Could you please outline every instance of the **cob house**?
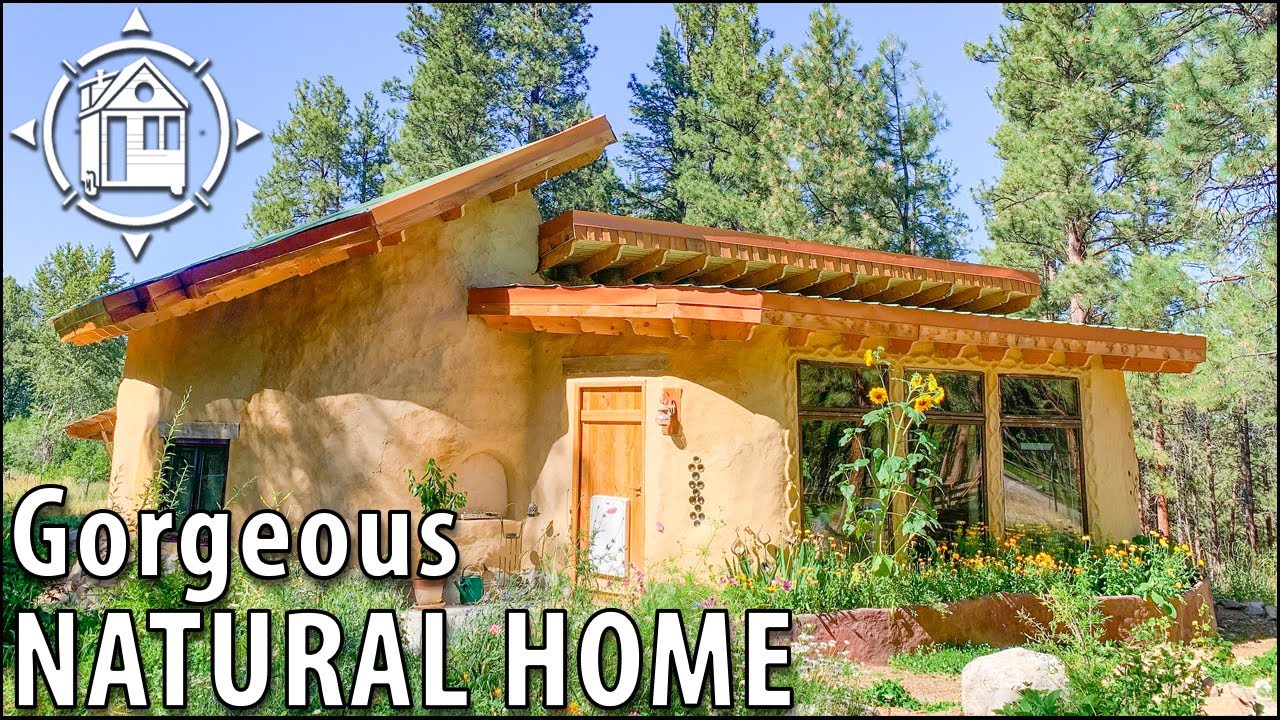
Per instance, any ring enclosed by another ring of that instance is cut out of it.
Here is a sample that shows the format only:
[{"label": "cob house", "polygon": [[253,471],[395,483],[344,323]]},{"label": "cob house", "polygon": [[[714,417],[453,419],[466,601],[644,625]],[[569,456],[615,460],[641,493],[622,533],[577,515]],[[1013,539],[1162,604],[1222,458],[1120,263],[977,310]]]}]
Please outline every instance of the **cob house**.
[{"label": "cob house", "polygon": [[273,497],[287,497],[281,509],[295,522],[316,509],[337,510],[354,525],[359,510],[418,509],[405,487],[406,472],[432,458],[454,473],[469,502],[454,534],[465,562],[500,568],[541,562],[585,539],[606,536],[596,560],[614,569],[696,561],[696,551],[726,552],[741,527],[777,537],[801,527],[823,531],[839,513],[840,494],[830,475],[851,453],[838,439],[868,408],[865,350],[881,348],[898,370],[932,372],[947,391],[948,401],[928,416],[943,485],[934,499],[943,525],[986,523],[996,534],[1032,524],[1124,538],[1139,532],[1137,464],[1125,372],[1189,373],[1205,357],[1205,337],[1018,318],[1040,292],[1037,275],[1006,268],[873,251],[734,231],[577,211],[542,219],[530,189],[598,158],[615,137],[605,117],[598,117],[545,139],[474,163],[384,197],[84,303],[52,320],[62,340],[81,345],[127,334],[127,358],[115,408],[67,427],[68,434],[110,443],[115,501],[127,505],[155,473],[162,446],[194,477],[178,513],[228,507],[238,523]]}]

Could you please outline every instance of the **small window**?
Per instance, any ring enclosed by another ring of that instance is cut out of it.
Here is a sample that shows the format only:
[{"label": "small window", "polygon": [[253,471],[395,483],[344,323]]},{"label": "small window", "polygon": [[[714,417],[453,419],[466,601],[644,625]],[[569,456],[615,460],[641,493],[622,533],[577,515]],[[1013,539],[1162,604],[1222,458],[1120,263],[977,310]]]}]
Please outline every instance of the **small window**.
[{"label": "small window", "polygon": [[821,414],[826,411],[867,410],[874,407],[868,398],[869,390],[885,385],[878,370],[860,365],[845,365],[802,362],[798,367],[800,396],[799,403],[802,412],[810,412]]},{"label": "small window", "polygon": [[144,141],[143,148],[146,150],[154,150],[159,149],[159,138],[160,134],[159,125],[162,118],[154,117],[143,117],[143,131]]},{"label": "small window", "polygon": [[[841,444],[846,433],[861,426],[862,415],[875,407],[868,398],[869,390],[885,385],[878,369],[862,365],[801,362],[797,366],[801,452],[802,496],[805,527],[817,534],[841,534],[845,512],[845,502],[839,487],[843,477],[839,475],[839,468],[862,456],[861,442],[869,442],[884,448],[886,440],[878,428],[857,436],[851,443]],[[863,472],[847,480],[862,489],[868,483]],[[860,490],[858,496],[865,496],[867,492]]]},{"label": "small window", "polygon": [[986,487],[984,449],[984,430],[985,426],[983,376],[977,373],[908,370],[907,375],[917,372],[923,375],[933,372],[939,384],[946,392],[945,401],[928,413],[925,429],[937,444],[931,468],[939,480],[931,499],[936,510],[939,524],[944,531],[954,530],[965,524],[971,526],[986,522]]},{"label": "small window", "polygon": [[168,117],[163,120],[164,132],[164,149],[169,150],[181,150],[181,118],[177,117]]},{"label": "small window", "polygon": [[1075,379],[1067,378],[1037,377],[1002,377],[1000,382],[1002,415],[1014,417],[1049,418],[1079,418],[1079,407],[1078,384]]},{"label": "small window", "polygon": [[159,505],[161,510],[174,510],[179,524],[194,512],[213,512],[222,509],[225,497],[229,445],[227,441],[201,441],[182,439],[174,439],[170,443],[163,470],[161,494]]},{"label": "small window", "polygon": [[1026,533],[1053,531],[1084,532],[1087,526],[1082,455],[1079,388],[1077,380],[1069,378],[1021,377],[1002,377],[1000,381],[1005,522],[1008,529]]}]

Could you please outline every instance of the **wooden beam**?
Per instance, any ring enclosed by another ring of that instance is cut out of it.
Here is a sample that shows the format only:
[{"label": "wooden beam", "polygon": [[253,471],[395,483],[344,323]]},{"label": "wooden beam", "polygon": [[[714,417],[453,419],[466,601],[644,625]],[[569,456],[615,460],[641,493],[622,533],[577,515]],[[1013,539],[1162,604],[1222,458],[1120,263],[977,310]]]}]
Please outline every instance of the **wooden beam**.
[{"label": "wooden beam", "polygon": [[956,309],[963,310],[966,304],[979,298],[983,289],[982,287],[966,287],[959,289],[954,289],[950,295],[935,301],[927,304],[929,307],[937,309]]},{"label": "wooden beam", "polygon": [[813,331],[800,328],[790,328],[788,331],[788,344],[792,347],[802,347],[806,346]]},{"label": "wooden beam", "polygon": [[639,277],[655,271],[667,262],[668,252],[657,250],[625,265],[620,268],[620,276],[624,282],[630,282]]},{"label": "wooden beam", "polygon": [[707,286],[726,285],[730,282],[739,278],[746,274],[748,265],[746,260],[733,260],[728,263],[716,268],[707,270],[696,276],[697,284]]},{"label": "wooden beam", "polygon": [[583,277],[589,277],[595,273],[608,268],[623,258],[624,247],[620,245],[610,247],[594,255],[577,265],[579,275]]},{"label": "wooden beam", "polygon": [[841,292],[853,286],[856,281],[856,276],[849,274],[843,274],[834,278],[812,285],[805,290],[805,294],[821,297],[827,297]]},{"label": "wooden beam", "polygon": [[803,291],[818,283],[821,277],[822,270],[807,270],[781,280],[773,285],[770,289],[784,293],[793,293]]},{"label": "wooden beam", "polygon": [[1023,362],[1033,365],[1042,365],[1047,364],[1052,354],[1050,350],[1024,348],[1020,350]]},{"label": "wooden beam", "polygon": [[737,288],[763,288],[779,281],[784,277],[787,266],[783,264],[775,264],[744,275],[736,280],[732,281],[731,286]]},{"label": "wooden beam", "polygon": [[464,217],[465,211],[465,205],[460,205],[458,206],[447,210],[440,215],[441,220],[446,223],[455,221]]},{"label": "wooden beam", "polygon": [[924,306],[947,297],[952,291],[952,286],[948,283],[940,283],[934,284],[926,282],[918,292],[903,298],[899,302],[904,305],[920,306]]},{"label": "wooden beam", "polygon": [[571,240],[567,240],[549,252],[544,254],[540,257],[539,266],[539,270],[545,270],[563,265],[569,262],[576,249],[575,241]]},{"label": "wooden beam", "polygon": [[673,284],[687,277],[704,271],[709,265],[710,257],[705,254],[700,254],[679,263],[661,272],[659,276],[661,284]]},{"label": "wooden beam", "polygon": [[847,290],[838,293],[839,298],[847,300],[862,300],[883,290],[890,284],[890,278],[884,277],[878,277],[856,276],[857,282]]},{"label": "wooden beam", "polygon": [[920,290],[923,284],[923,280],[908,280],[890,279],[888,285],[884,290],[868,295],[864,295],[861,299],[867,302],[890,303],[895,303],[916,293]]},{"label": "wooden beam", "polygon": [[983,290],[979,298],[965,305],[962,309],[966,312],[977,313],[981,313],[1005,303],[1011,295],[1011,291],[999,290]]}]

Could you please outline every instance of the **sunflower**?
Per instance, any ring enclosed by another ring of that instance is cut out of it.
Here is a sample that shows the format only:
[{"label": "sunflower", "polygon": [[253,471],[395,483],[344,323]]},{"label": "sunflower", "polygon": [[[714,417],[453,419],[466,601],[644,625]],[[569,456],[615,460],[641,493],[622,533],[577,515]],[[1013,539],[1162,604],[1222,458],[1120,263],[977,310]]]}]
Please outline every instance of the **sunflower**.
[{"label": "sunflower", "polygon": [[888,399],[888,393],[883,387],[876,387],[869,390],[868,397],[871,402],[876,405],[883,405]]},{"label": "sunflower", "polygon": [[940,386],[934,394],[933,397],[933,402],[936,404],[940,404],[944,401],[946,397],[946,393],[945,388]]},{"label": "sunflower", "polygon": [[873,365],[875,361],[874,355],[871,350],[867,350],[864,355],[864,359],[865,365],[869,367]]},{"label": "sunflower", "polygon": [[913,373],[909,381],[909,386],[913,389],[918,389],[922,385],[923,381],[919,373]]},{"label": "sunflower", "polygon": [[923,395],[917,398],[916,398],[913,404],[914,409],[918,412],[924,413],[931,409],[933,405],[933,398],[927,395]]},{"label": "sunflower", "polygon": [[930,393],[936,392],[939,388],[936,378],[931,372],[927,377],[927,388]]}]

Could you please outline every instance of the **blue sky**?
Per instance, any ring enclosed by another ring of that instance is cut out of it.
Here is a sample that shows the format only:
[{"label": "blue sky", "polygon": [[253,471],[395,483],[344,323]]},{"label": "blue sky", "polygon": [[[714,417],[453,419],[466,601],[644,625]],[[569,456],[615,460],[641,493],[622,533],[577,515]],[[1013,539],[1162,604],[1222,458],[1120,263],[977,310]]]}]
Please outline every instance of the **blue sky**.
[{"label": "blue sky", "polygon": [[[120,271],[142,280],[242,244],[250,238],[242,226],[256,178],[269,168],[271,147],[264,138],[235,152],[212,195],[210,209],[189,214],[169,228],[156,230],[140,261],[133,260],[116,229],[102,225],[76,209],[61,209],[62,194],[49,176],[40,153],[11,138],[8,131],[41,114],[65,59],[72,60],[102,43],[117,39],[134,5],[17,6],[6,4],[3,10],[3,211],[3,272],[24,282],[57,243],[72,242],[115,247]],[[394,38],[405,23],[404,5],[193,5],[149,4],[140,6],[156,40],[175,45],[198,59],[211,58],[211,70],[227,99],[230,112],[267,133],[285,117],[299,78],[333,74],[352,96],[379,89],[388,76],[407,75],[412,64]],[[910,57],[920,63],[926,87],[941,95],[952,127],[938,139],[942,154],[956,164],[961,204],[975,230],[969,245],[978,246],[986,240],[969,190],[1000,171],[989,140],[999,120],[986,94],[996,81],[994,68],[969,61],[961,51],[964,41],[982,41],[1001,21],[998,4],[840,5],[863,49],[871,53],[884,34],[895,33],[907,43]],[[591,108],[607,116],[619,136],[630,128],[627,82],[632,72],[645,78],[660,27],[674,22],[670,4],[604,4],[595,6],[587,38],[600,48],[589,73]],[[802,43],[813,5],[761,5],[761,23],[775,31],[775,45]],[[216,125],[200,121],[194,111],[188,130],[193,160],[216,133]]]}]

